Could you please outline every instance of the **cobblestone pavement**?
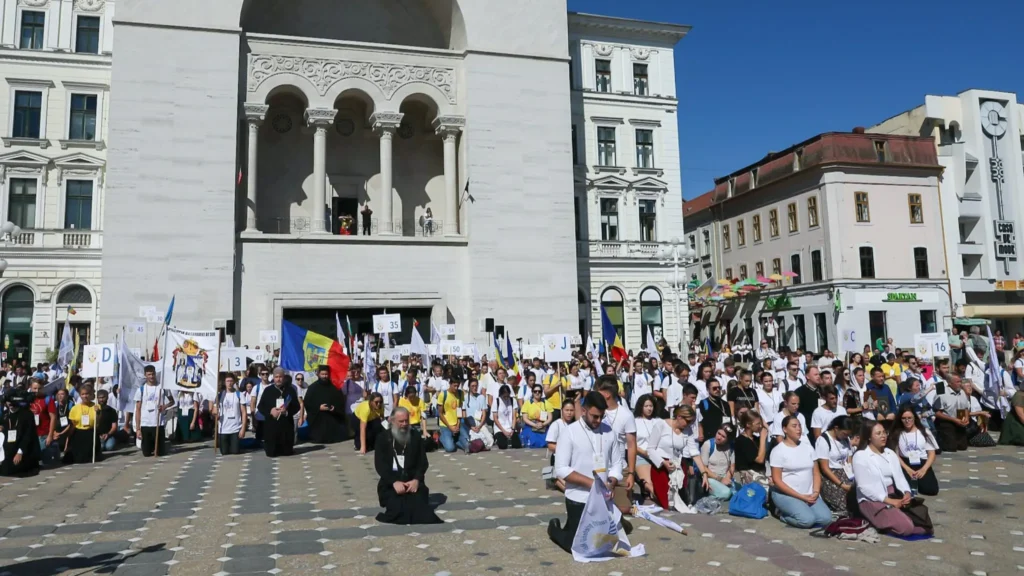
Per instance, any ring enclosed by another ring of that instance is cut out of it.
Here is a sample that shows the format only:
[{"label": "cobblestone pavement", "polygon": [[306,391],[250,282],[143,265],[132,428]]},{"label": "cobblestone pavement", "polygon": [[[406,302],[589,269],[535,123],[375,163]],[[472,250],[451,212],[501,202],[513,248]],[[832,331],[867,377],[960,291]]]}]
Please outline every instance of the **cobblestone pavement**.
[{"label": "cobblestone pavement", "polygon": [[545,526],[549,518],[564,516],[562,496],[545,490],[539,476],[544,460],[542,451],[491,452],[473,456],[432,454],[427,481],[445,524],[410,528],[378,524],[372,457],[358,457],[347,444],[331,447],[301,446],[298,456],[270,461],[261,453],[216,458],[210,445],[189,446],[157,461],[142,458],[135,452],[114,456],[103,463],[45,471],[36,478],[4,481],[0,489],[0,575],[103,574],[126,576],[259,574],[539,574],[580,575],[677,573],[716,574],[1005,574],[1024,571],[1024,505],[1024,451],[1014,448],[975,449],[940,459],[936,466],[943,492],[928,501],[937,528],[934,540],[911,543],[884,536],[878,544],[818,539],[768,518],[758,521],[721,516],[670,516],[689,527],[687,537],[638,519],[630,542],[646,544],[647,557],[590,565],[577,564],[547,540]]}]

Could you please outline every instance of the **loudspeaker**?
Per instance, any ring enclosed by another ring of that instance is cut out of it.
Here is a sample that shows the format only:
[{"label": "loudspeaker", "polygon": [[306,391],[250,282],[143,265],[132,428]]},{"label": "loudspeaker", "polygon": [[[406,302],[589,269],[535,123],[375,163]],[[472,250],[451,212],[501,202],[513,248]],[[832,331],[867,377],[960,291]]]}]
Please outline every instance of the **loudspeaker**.
[{"label": "loudspeaker", "polygon": [[225,327],[224,331],[226,334],[235,335],[236,333],[236,322],[234,319],[230,319],[225,322]]},{"label": "loudspeaker", "polygon": [[495,338],[503,338],[505,333],[505,329],[503,325],[499,325],[494,327],[494,330]]},{"label": "loudspeaker", "polygon": [[488,332],[494,332],[495,327],[493,318],[486,318],[485,321],[485,331]]}]

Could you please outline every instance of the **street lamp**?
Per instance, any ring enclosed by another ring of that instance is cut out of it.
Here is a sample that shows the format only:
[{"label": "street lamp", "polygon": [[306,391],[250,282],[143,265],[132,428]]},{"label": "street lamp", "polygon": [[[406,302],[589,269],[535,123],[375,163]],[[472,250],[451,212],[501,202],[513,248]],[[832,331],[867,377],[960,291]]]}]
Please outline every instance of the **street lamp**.
[{"label": "street lamp", "polygon": [[[5,248],[9,245],[14,242],[14,238],[21,233],[20,227],[10,221],[6,221],[3,225],[0,225],[0,239],[3,243]],[[7,261],[0,256],[0,277],[2,277],[8,266]]]},{"label": "street lamp", "polygon": [[676,295],[675,307],[677,328],[677,335],[679,339],[677,350],[682,354],[683,348],[683,316],[681,306],[682,293],[685,289],[685,281],[680,278],[679,269],[681,264],[684,268],[696,262],[696,252],[688,246],[681,244],[678,238],[673,238],[669,244],[662,246],[658,253],[661,265],[671,265],[673,269],[673,275],[670,284],[674,287]]}]

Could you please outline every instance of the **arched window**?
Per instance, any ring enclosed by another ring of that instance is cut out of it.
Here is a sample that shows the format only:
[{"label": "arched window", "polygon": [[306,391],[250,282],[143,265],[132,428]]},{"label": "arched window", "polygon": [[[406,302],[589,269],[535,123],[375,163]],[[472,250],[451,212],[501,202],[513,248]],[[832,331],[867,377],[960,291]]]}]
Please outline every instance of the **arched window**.
[{"label": "arched window", "polygon": [[663,336],[663,323],[662,300],[660,292],[654,288],[649,287],[643,290],[640,297],[642,338],[645,349],[654,343],[647,342],[648,328],[656,344]]},{"label": "arched window", "polygon": [[622,294],[619,290],[612,288],[608,288],[602,293],[601,300],[602,308],[622,341],[623,345],[628,351],[628,344],[626,343],[624,317],[624,299]]},{"label": "arched window", "polygon": [[2,344],[9,361],[16,359],[31,361],[31,348],[32,322],[34,307],[34,297],[32,291],[28,288],[20,285],[11,287],[2,296],[2,312],[0,312],[0,333],[2,333]]},{"label": "arched window", "polygon": [[60,293],[57,300],[57,304],[92,304],[92,298],[88,289],[83,286],[75,284],[64,288]]}]

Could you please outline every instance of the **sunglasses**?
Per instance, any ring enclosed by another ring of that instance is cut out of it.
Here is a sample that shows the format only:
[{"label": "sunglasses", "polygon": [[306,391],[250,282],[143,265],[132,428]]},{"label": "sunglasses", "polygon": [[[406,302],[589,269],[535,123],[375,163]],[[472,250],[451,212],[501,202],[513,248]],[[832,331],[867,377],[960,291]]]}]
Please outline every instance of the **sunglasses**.
[{"label": "sunglasses", "polygon": [[712,391],[719,391],[722,389],[719,387],[713,387],[708,390]]}]

